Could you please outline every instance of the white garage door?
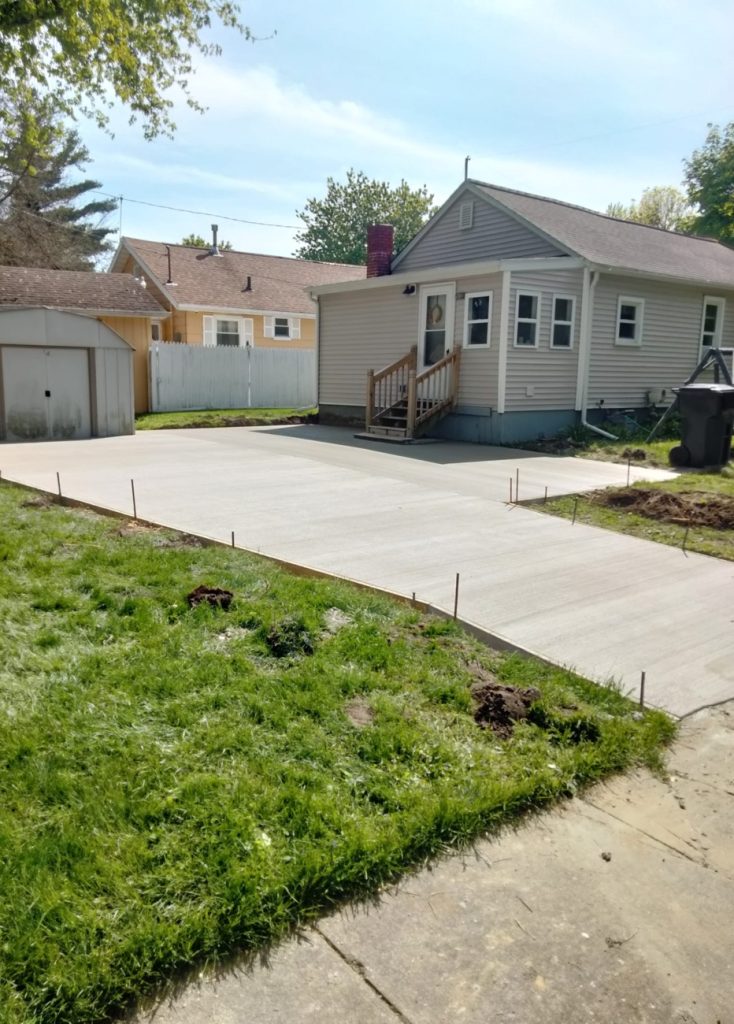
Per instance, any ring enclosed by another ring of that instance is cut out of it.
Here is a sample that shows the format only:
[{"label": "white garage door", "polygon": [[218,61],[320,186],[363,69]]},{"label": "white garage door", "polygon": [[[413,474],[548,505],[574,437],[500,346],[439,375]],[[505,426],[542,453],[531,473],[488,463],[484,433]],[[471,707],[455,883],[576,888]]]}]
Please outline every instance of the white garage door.
[{"label": "white garage door", "polygon": [[86,350],[77,349],[26,347],[5,347],[2,351],[6,438],[10,441],[89,438],[91,433],[89,371],[88,354]]}]

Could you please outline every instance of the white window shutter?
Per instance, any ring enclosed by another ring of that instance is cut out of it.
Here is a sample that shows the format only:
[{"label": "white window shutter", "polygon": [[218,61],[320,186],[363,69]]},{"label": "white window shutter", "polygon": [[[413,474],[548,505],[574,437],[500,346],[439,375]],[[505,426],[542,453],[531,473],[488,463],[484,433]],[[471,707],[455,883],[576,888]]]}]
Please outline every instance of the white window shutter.
[{"label": "white window shutter", "polygon": [[205,316],[203,318],[203,345],[209,347],[214,347],[216,344],[216,318],[212,316]]},{"label": "white window shutter", "polygon": [[269,338],[274,338],[275,336],[274,330],[275,324],[275,318],[272,316],[264,316],[264,337]]},{"label": "white window shutter", "polygon": [[254,322],[252,318],[244,318],[243,323],[243,336],[241,344],[253,346],[254,342]]},{"label": "white window shutter", "polygon": [[289,321],[289,334],[291,339],[300,339],[300,318],[291,318]]}]

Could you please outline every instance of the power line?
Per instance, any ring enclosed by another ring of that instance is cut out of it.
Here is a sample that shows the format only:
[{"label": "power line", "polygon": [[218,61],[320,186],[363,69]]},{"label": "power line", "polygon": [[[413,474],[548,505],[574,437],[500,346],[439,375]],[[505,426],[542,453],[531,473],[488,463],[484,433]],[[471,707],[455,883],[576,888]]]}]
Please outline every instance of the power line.
[{"label": "power line", "polygon": [[244,219],[200,210],[194,210],[134,199],[125,196],[96,191],[95,194],[114,199],[121,203],[124,202],[189,214],[206,216],[228,221],[250,225],[272,227],[293,230],[298,230],[298,226],[292,225]]}]

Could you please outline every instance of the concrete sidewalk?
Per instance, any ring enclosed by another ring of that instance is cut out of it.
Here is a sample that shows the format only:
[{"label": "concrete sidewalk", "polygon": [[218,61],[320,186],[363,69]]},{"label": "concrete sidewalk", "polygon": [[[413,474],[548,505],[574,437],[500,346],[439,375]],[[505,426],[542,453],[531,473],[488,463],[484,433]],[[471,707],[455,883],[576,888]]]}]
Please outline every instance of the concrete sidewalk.
[{"label": "concrete sidewalk", "polygon": [[426,1024],[509,1022],[534,1024],[730,1024],[734,1002],[734,824],[734,714],[731,706],[701,712],[684,722],[664,782],[644,772],[618,778],[496,840],[480,842],[471,854],[448,858],[383,894],[372,907],[350,909],[326,919],[274,952],[267,964],[233,966],[218,978],[206,977],[136,1018],[136,1024]]},{"label": "concrete sidewalk", "polygon": [[[66,495],[129,513],[132,509],[130,481],[134,477],[139,516],[227,542],[235,531],[236,545],[382,587],[451,610],[456,572],[461,573],[460,616],[521,646],[602,682],[613,678],[636,692],[641,670],[646,670],[648,700],[678,715],[734,697],[734,564],[551,517],[530,509],[508,506],[509,482],[519,468],[521,499],[564,493],[626,482],[627,468],[619,465],[466,444],[437,443],[406,447],[359,443],[345,429],[304,427],[161,431],[101,440],[0,446],[2,476],[55,492],[57,470]],[[632,479],[667,477],[663,471],[632,469]]]}]

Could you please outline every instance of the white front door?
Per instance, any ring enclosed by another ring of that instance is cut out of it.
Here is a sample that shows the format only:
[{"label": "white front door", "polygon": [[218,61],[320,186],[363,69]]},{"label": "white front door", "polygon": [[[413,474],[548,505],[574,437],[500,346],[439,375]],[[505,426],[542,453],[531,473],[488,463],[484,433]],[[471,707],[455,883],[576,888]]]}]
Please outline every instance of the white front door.
[{"label": "white front door", "polygon": [[419,304],[418,372],[433,365],[453,350],[454,340],[455,283],[424,285],[420,287]]}]

